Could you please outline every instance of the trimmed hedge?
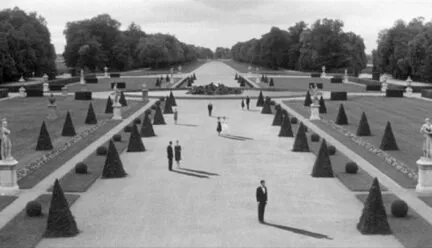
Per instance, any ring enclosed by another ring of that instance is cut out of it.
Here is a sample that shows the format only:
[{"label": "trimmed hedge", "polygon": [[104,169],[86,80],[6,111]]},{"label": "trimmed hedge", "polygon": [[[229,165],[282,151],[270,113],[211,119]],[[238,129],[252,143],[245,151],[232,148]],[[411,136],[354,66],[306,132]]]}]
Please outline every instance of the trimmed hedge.
[{"label": "trimmed hedge", "polygon": [[121,134],[116,134],[114,135],[113,136],[113,140],[116,142],[121,142],[122,138]]},{"label": "trimmed hedge", "polygon": [[352,162],[347,162],[345,166],[345,172],[349,174],[356,174],[358,170],[358,165],[354,162],[350,161]]},{"label": "trimmed hedge", "polygon": [[42,207],[40,203],[36,201],[29,201],[26,206],[26,213],[28,217],[34,217],[41,216],[42,214]]},{"label": "trimmed hedge", "polygon": [[312,88],[316,84],[318,89],[323,89],[323,83],[316,83],[310,82],[309,84],[309,88],[308,89]]},{"label": "trimmed hedge", "polygon": [[387,89],[386,92],[386,97],[403,97],[403,95],[404,91],[399,89]]},{"label": "trimmed hedge", "polygon": [[44,96],[43,91],[44,90],[38,89],[28,89],[30,90],[26,90],[27,97],[42,97]]},{"label": "trimmed hedge", "polygon": [[320,138],[320,136],[318,134],[314,133],[310,136],[311,141],[314,142],[319,142]]},{"label": "trimmed hedge", "polygon": [[110,77],[113,78],[120,78],[120,73],[110,73]]},{"label": "trimmed hedge", "polygon": [[75,100],[92,100],[92,92],[88,91],[78,91],[80,92],[75,92]]},{"label": "trimmed hedge", "polygon": [[4,88],[3,88],[1,89],[0,90],[0,98],[4,98],[8,97],[9,90]]},{"label": "trimmed hedge", "polygon": [[328,145],[327,150],[329,155],[335,155],[336,151],[336,150],[335,146],[331,145]]},{"label": "trimmed hedge", "polygon": [[80,162],[76,164],[75,167],[75,173],[78,174],[87,174],[88,172],[87,165],[85,163],[81,162]]},{"label": "trimmed hedge", "polygon": [[107,148],[104,146],[99,146],[96,150],[96,154],[99,155],[106,155],[107,151]]},{"label": "trimmed hedge", "polygon": [[343,82],[342,78],[338,77],[334,77],[330,79],[330,82],[333,83],[342,83]]},{"label": "trimmed hedge", "polygon": [[117,88],[120,89],[125,89],[126,87],[126,83],[124,82],[111,82],[111,89],[113,89],[115,84],[117,84]]},{"label": "trimmed hedge", "polygon": [[84,79],[86,83],[90,84],[94,84],[98,83],[98,79],[95,77],[85,77]]},{"label": "trimmed hedge", "polygon": [[131,132],[132,130],[132,125],[128,125],[124,127],[124,132]]},{"label": "trimmed hedge", "polygon": [[345,91],[333,92],[332,90],[330,100],[335,101],[346,101],[347,99],[347,92]]},{"label": "trimmed hedge", "polygon": [[366,85],[366,91],[381,91],[381,85],[374,85],[370,84],[372,85]]},{"label": "trimmed hedge", "polygon": [[313,78],[320,78],[321,77],[321,73],[311,73],[310,77],[311,76]]},{"label": "trimmed hedge", "polygon": [[421,92],[421,96],[425,98],[429,98],[432,99],[432,89],[423,89]]},{"label": "trimmed hedge", "polygon": [[50,91],[55,91],[59,92],[57,91],[62,91],[62,87],[63,89],[64,85],[50,85],[49,87]]},{"label": "trimmed hedge", "polygon": [[402,218],[407,216],[408,210],[408,206],[406,202],[402,200],[395,200],[391,205],[391,211],[393,216],[398,218]]},{"label": "trimmed hedge", "polygon": [[298,119],[296,117],[292,117],[290,121],[292,125],[293,124],[297,124],[298,123]]}]

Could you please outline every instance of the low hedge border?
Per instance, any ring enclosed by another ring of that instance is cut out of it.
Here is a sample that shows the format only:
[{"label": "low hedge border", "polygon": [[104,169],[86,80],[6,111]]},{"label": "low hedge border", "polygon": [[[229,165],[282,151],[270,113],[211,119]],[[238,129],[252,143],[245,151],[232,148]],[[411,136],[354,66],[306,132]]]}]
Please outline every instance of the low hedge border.
[{"label": "low hedge border", "polygon": [[90,91],[79,91],[75,92],[75,100],[92,100],[92,92]]},{"label": "low hedge border", "polygon": [[0,88],[0,98],[4,98],[8,97],[9,91],[9,90],[4,88]]},{"label": "low hedge border", "polygon": [[117,84],[117,88],[120,89],[125,89],[126,87],[126,83],[124,82],[111,82],[111,89],[113,89],[115,84]]},{"label": "low hedge border", "polygon": [[335,101],[346,101],[347,99],[347,93],[346,91],[342,91],[334,92],[332,91],[330,95],[330,100]]},{"label": "low hedge border", "polygon": [[330,82],[333,83],[342,83],[343,82],[342,78],[338,77],[334,77],[330,79]]},{"label": "low hedge border", "polygon": [[26,90],[26,96],[29,97],[42,97],[44,96],[43,91],[42,89],[28,89],[30,90]]},{"label": "low hedge border", "polygon": [[370,84],[372,85],[366,85],[366,91],[381,91],[381,85],[377,84],[378,85],[374,85]]},{"label": "low hedge border", "polygon": [[312,86],[313,88],[316,83],[318,90],[319,89],[323,89],[323,83],[317,83],[310,82],[309,84],[309,88],[308,88],[309,90]]},{"label": "low hedge border", "polygon": [[403,97],[404,95],[404,91],[400,89],[387,89],[386,92],[386,97]]}]

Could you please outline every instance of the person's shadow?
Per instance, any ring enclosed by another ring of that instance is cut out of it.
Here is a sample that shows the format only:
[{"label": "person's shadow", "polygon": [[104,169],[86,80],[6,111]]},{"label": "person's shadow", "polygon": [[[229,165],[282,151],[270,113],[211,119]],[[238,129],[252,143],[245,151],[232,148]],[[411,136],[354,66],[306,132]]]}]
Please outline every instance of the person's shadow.
[{"label": "person's shadow", "polygon": [[266,222],[261,223],[268,226],[269,226],[287,231],[289,231],[298,234],[307,236],[318,239],[325,239],[332,240],[334,239],[326,235],[309,231],[292,227],[275,224],[270,223]]}]

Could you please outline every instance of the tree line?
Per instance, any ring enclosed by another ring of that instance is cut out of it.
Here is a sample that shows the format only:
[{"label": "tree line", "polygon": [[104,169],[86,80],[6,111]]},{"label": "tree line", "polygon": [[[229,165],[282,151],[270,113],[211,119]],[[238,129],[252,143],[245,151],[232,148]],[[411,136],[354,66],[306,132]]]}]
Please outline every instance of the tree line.
[{"label": "tree line", "polygon": [[285,30],[273,26],[270,31],[262,36],[260,39],[252,39],[248,41],[236,43],[231,49],[232,58],[237,61],[249,63],[274,69],[281,67],[293,70],[310,71],[321,71],[322,66],[325,66],[327,72],[343,72],[346,67],[351,74],[358,75],[362,69],[366,67],[367,61],[364,42],[360,36],[352,32],[343,32],[344,23],[340,20],[324,19],[315,21],[310,28],[305,22],[301,21]]}]

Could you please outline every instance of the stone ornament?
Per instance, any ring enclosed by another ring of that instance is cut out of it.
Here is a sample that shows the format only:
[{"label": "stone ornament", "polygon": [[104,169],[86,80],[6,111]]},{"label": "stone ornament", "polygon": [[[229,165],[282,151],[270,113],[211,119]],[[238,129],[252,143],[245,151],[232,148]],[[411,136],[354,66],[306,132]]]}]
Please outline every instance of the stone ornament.
[{"label": "stone ornament", "polygon": [[10,138],[11,131],[8,129],[7,124],[7,119],[5,118],[2,119],[2,124],[0,132],[1,138],[1,155],[2,161],[7,161],[5,162],[14,161],[16,160],[12,157],[12,146]]}]

